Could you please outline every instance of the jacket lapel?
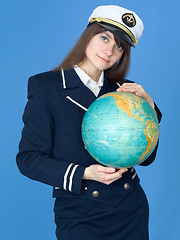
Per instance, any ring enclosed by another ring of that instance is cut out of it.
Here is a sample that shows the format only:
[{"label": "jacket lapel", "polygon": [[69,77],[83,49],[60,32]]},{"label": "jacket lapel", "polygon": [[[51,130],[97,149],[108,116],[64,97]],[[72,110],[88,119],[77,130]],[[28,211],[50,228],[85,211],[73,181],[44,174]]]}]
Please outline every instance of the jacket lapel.
[{"label": "jacket lapel", "polygon": [[98,95],[98,97],[103,95],[104,94],[111,92],[116,91],[116,90],[118,87],[117,83],[114,83],[110,82],[105,76],[104,81],[104,83]]},{"label": "jacket lapel", "polygon": [[[79,108],[83,111],[87,111],[88,107],[90,106],[92,102],[94,102],[97,98],[92,91],[85,86],[82,82],[79,77],[73,69],[65,71],[60,71],[60,76],[62,80],[61,83],[61,92],[67,101],[68,101],[75,106]],[[118,88],[118,87],[116,83],[112,83],[105,77],[103,86],[102,87],[98,95],[98,97],[109,92],[114,91]]]},{"label": "jacket lapel", "polygon": [[[84,111],[86,111],[90,105],[95,99],[96,101],[96,97],[92,92],[92,91],[87,88],[82,82],[74,70],[75,69],[71,69],[64,72],[64,81],[62,78],[62,93],[66,99],[68,101],[75,105],[77,107]],[[62,75],[61,71],[60,74],[61,75]]]}]

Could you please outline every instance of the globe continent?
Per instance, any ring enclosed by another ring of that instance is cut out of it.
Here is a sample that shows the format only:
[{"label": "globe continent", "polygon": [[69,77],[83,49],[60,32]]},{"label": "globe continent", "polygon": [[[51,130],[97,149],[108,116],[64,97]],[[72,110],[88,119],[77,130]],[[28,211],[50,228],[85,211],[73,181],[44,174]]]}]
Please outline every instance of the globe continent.
[{"label": "globe continent", "polygon": [[82,138],[86,148],[90,155],[100,163],[106,166],[117,168],[131,167],[141,163],[148,158],[154,149],[157,143],[159,135],[159,126],[157,117],[155,112],[148,102],[132,93],[126,92],[111,92],[100,97],[91,104],[84,116],[82,124]]}]

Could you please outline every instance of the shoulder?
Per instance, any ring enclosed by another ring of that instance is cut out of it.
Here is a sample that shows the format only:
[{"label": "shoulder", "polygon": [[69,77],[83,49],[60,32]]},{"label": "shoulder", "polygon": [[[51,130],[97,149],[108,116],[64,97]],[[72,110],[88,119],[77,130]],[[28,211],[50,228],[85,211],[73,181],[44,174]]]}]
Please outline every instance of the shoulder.
[{"label": "shoulder", "polygon": [[57,71],[47,71],[49,72],[45,72],[34,75],[30,77],[29,76],[28,83],[28,89],[30,88],[34,88],[38,90],[43,89],[49,90],[50,91],[58,86],[60,86],[61,76],[61,72]]},{"label": "shoulder", "polygon": [[32,81],[38,81],[44,83],[55,81],[58,81],[60,77],[60,72],[58,71],[50,71],[46,72],[40,73],[30,77],[29,80]]},{"label": "shoulder", "polygon": [[61,85],[59,84],[60,80],[60,73],[57,71],[47,71],[49,72],[45,72],[34,75],[28,78],[28,87],[27,92],[28,90],[28,98],[35,95],[38,96],[43,96],[45,97],[50,94],[54,94],[54,93],[56,90],[58,85]]},{"label": "shoulder", "polygon": [[[56,86],[60,87],[61,86],[62,88],[63,82],[62,84],[63,79],[62,72],[60,71],[50,71],[46,72],[40,73],[30,77],[29,80],[29,82],[37,82],[34,84],[38,84],[42,85],[46,87],[52,87],[56,85]],[[69,79],[74,79],[75,75],[75,71],[72,69],[68,70],[65,70],[63,74]]]}]

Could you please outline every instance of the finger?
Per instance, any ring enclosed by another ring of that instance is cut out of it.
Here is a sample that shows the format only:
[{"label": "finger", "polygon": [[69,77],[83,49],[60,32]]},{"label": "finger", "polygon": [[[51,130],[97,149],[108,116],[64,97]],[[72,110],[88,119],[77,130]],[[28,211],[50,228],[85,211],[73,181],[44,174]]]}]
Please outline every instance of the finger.
[{"label": "finger", "polygon": [[133,86],[138,86],[140,84],[134,83],[124,83],[120,86],[122,87]]},{"label": "finger", "polygon": [[118,87],[117,91],[131,91],[129,90],[134,91],[138,90],[138,87],[134,86],[123,86],[119,88]]},{"label": "finger", "polygon": [[122,88],[120,91],[124,92],[128,92],[133,93],[139,96],[144,97],[146,96],[144,95],[146,95],[144,90],[142,89],[130,87],[124,87],[126,88]]},{"label": "finger", "polygon": [[114,181],[122,177],[122,174],[126,172],[128,170],[124,169],[120,169],[114,173],[110,174],[106,174],[105,177],[107,181]]},{"label": "finger", "polygon": [[117,180],[121,178],[123,173],[124,173],[129,170],[126,168],[122,168],[124,169],[120,169],[116,170],[116,171],[115,173],[107,174],[103,174],[103,177],[102,182],[107,185],[108,185]]},{"label": "finger", "polygon": [[137,86],[123,86],[119,89],[121,90],[125,90],[128,89],[129,91],[129,89],[142,91],[142,88],[141,88]]},{"label": "finger", "polygon": [[108,175],[107,174],[104,178],[104,183],[109,184],[121,178],[122,178],[122,174],[123,174],[120,169],[118,172]]},{"label": "finger", "polygon": [[128,168],[124,168],[120,169],[120,170],[122,174],[128,171]]},{"label": "finger", "polygon": [[121,169],[117,169],[116,171],[122,173],[122,174],[128,171],[128,168],[119,168]]},{"label": "finger", "polygon": [[117,89],[115,90],[118,91],[123,91],[121,90],[125,87],[133,87],[137,85],[136,83],[124,83]]},{"label": "finger", "polygon": [[120,92],[120,91],[123,92],[128,92],[136,94],[138,93],[137,89],[131,88],[123,88],[117,91]]},{"label": "finger", "polygon": [[103,179],[102,179],[104,183],[108,185],[109,184],[110,184],[115,181],[121,178],[122,177],[122,173],[120,172],[116,172],[116,173],[104,175]]},{"label": "finger", "polygon": [[140,91],[145,91],[143,87],[139,84],[133,83],[129,84],[124,84],[119,88],[122,89],[136,89]]},{"label": "finger", "polygon": [[113,173],[117,170],[114,168],[110,167],[106,167],[99,165],[98,164],[97,169],[99,172],[109,173]]}]

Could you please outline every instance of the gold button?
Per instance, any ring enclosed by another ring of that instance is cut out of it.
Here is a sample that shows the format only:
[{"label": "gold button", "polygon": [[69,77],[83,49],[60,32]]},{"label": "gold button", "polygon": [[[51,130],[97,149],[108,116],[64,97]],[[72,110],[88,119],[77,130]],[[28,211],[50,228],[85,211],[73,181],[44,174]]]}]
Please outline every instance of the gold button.
[{"label": "gold button", "polygon": [[124,189],[127,190],[130,188],[130,184],[129,183],[125,183],[124,185]]},{"label": "gold button", "polygon": [[98,197],[99,196],[99,192],[97,191],[93,191],[92,194],[93,197]]}]

